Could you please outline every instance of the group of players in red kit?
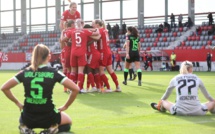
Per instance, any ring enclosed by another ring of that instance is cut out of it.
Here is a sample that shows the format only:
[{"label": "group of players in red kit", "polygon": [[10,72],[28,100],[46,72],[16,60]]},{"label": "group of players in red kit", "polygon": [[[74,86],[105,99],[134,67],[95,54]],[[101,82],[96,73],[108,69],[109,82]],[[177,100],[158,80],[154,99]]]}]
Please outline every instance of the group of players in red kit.
[{"label": "group of players in red kit", "polygon": [[[70,9],[65,11],[61,19],[60,28],[62,30],[60,40],[62,50],[61,55],[61,61],[64,69],[63,70],[64,74],[73,81],[79,86],[80,92],[84,93],[87,92],[101,92],[99,91],[108,92],[112,92],[112,89],[110,87],[107,76],[105,74],[104,70],[106,69],[115,84],[116,88],[115,92],[121,92],[117,77],[115,73],[112,68],[112,56],[111,51],[109,47],[109,38],[108,31],[106,30],[104,22],[100,20],[96,20],[92,21],[92,25],[85,25],[83,21],[80,18],[80,14],[77,10],[77,3],[70,2]],[[92,89],[87,91],[83,88],[85,76],[87,73],[87,90],[91,84]],[[104,85],[106,86],[106,90],[103,90]]]}]

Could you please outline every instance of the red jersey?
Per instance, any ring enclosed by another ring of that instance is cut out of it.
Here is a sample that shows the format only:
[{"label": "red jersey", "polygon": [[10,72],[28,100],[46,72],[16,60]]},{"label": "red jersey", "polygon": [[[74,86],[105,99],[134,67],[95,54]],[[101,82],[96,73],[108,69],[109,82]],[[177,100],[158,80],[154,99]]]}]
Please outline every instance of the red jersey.
[{"label": "red jersey", "polygon": [[0,52],[0,62],[2,60],[3,54],[4,53]]},{"label": "red jersey", "polygon": [[82,55],[87,52],[87,40],[89,36],[92,36],[93,32],[90,31],[85,29],[72,29],[74,30],[70,30],[70,32],[68,32],[66,36],[69,38],[71,38],[72,42],[72,46],[71,51],[73,54]]},{"label": "red jersey", "polygon": [[70,13],[70,10],[67,10],[63,12],[63,16],[62,14],[61,20],[65,21],[74,20],[81,18],[80,14],[77,10],[73,15]]},{"label": "red jersey", "polygon": [[[63,36],[63,37],[67,37],[67,33],[68,33],[74,29],[76,28],[68,28],[64,31]],[[71,46],[71,37],[68,41],[68,43],[67,41],[65,46],[70,48]]]},{"label": "red jersey", "polygon": [[148,55],[149,54],[145,53],[143,55],[143,60],[146,61],[147,61]]},{"label": "red jersey", "polygon": [[115,57],[117,62],[121,61],[121,57],[119,53],[115,55]]},{"label": "red jersey", "polygon": [[102,28],[100,28],[99,31],[101,35],[101,39],[100,39],[98,47],[100,52],[103,53],[107,54],[111,54],[111,52],[109,46],[109,38],[108,31],[106,29]]},{"label": "red jersey", "polygon": [[[94,53],[92,54],[96,53],[99,53],[97,46],[97,42],[95,40],[94,42],[89,45],[88,44],[87,51],[89,53]],[[88,41],[92,41],[92,39],[88,37]]]}]

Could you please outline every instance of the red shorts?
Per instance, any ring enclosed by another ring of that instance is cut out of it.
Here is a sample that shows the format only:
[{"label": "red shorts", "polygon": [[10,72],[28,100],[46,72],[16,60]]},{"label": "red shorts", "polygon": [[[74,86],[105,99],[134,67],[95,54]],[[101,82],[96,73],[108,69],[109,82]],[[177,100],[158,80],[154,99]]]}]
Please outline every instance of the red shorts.
[{"label": "red shorts", "polygon": [[71,53],[70,62],[71,67],[75,67],[88,65],[87,64],[87,57],[86,53],[82,54],[83,55]]},{"label": "red shorts", "polygon": [[101,55],[100,66],[104,66],[105,67],[111,65],[112,65],[112,55],[110,54],[102,54],[101,52]]},{"label": "red shorts", "polygon": [[87,66],[93,69],[99,68],[100,54],[101,53],[93,53],[95,54],[91,53],[88,55],[87,64]]},{"label": "red shorts", "polygon": [[65,48],[64,56],[65,62],[65,66],[66,68],[70,68],[71,67],[70,64],[70,59],[71,51],[71,47],[67,47],[69,48]]}]

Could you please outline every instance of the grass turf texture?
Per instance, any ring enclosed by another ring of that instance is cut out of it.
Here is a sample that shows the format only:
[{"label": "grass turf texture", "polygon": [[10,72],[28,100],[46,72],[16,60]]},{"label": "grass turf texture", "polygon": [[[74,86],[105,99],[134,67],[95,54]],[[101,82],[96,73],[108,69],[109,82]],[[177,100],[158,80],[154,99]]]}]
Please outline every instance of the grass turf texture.
[{"label": "grass turf texture", "polygon": [[[127,86],[121,84],[123,80],[123,72],[116,72],[123,92],[121,93],[101,93],[79,94],[75,102],[65,111],[72,117],[73,124],[71,132],[77,134],[153,134],[151,133],[160,134],[186,134],[190,133],[201,134],[203,133],[208,134],[214,134],[215,130],[215,116],[209,113],[205,116],[174,116],[167,113],[160,113],[154,110],[150,106],[150,102],[158,102],[165,91],[171,78],[175,76],[179,72],[143,72],[143,82],[141,87],[137,86],[137,79],[134,81],[129,81]],[[18,121],[20,114],[19,109],[11,101],[6,98],[2,92],[0,94],[1,103],[0,101],[0,134],[18,134]],[[214,89],[215,85],[214,78],[215,80],[215,72],[195,72],[202,80],[210,94],[215,98],[215,93]],[[69,94],[63,93],[63,88],[60,84],[56,84],[54,91],[53,100],[57,107],[62,106],[67,99],[68,95]],[[21,83],[11,90],[19,100],[23,102],[24,91]],[[8,79],[17,73],[14,71],[0,71],[0,86]],[[168,100],[173,101],[175,100],[175,90]],[[203,95],[199,92],[200,101],[205,102],[206,100]],[[112,88],[115,89],[112,81],[109,75],[107,75]],[[36,129],[37,134],[41,129]]]}]

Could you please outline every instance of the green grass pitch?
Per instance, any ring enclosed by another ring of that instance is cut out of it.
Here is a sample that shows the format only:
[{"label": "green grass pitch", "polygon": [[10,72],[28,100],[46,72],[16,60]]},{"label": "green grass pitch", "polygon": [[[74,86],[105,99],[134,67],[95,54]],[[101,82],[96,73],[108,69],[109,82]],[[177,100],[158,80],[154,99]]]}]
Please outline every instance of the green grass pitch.
[{"label": "green grass pitch", "polygon": [[[209,113],[205,116],[174,116],[167,113],[160,113],[154,110],[150,106],[150,102],[156,102],[160,99],[169,83],[170,79],[179,72],[143,72],[142,87],[137,86],[137,80],[133,81],[129,81],[127,86],[121,84],[123,80],[123,72],[116,72],[123,92],[121,93],[101,93],[79,94],[74,103],[65,112],[71,116],[73,123],[71,132],[75,134],[192,134],[215,134],[215,116]],[[0,134],[18,134],[18,121],[20,113],[19,109],[10,101],[6,98],[2,92],[0,94]],[[215,72],[194,72],[201,78],[210,94],[215,98]],[[62,106],[67,99],[68,95],[69,94],[63,93],[63,88],[60,84],[56,84],[54,91],[53,99],[57,107]],[[16,71],[0,71],[0,86],[8,79],[16,74]],[[11,90],[19,100],[23,102],[23,88],[21,84]],[[201,102],[205,102],[206,100],[200,91],[199,93]],[[114,90],[114,84],[109,75],[107,75],[112,88]],[[174,102],[175,98],[175,92],[169,97],[169,100]],[[37,134],[41,129],[36,129]]]}]

